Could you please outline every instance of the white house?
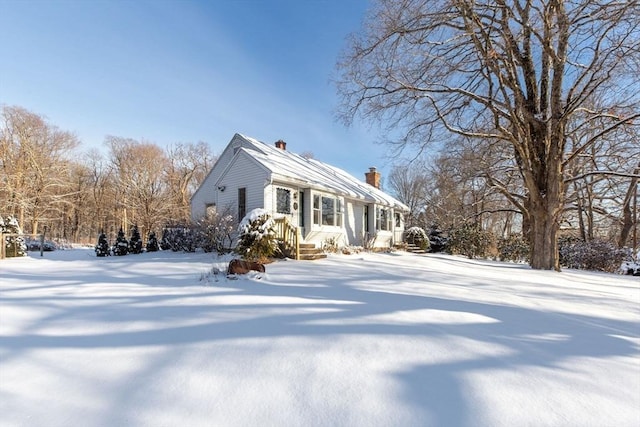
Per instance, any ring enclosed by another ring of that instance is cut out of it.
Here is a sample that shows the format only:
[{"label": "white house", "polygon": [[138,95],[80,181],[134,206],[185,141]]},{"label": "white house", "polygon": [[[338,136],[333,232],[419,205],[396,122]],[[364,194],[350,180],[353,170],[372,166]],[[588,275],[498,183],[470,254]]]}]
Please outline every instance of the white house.
[{"label": "white house", "polygon": [[286,150],[286,144],[282,140],[270,145],[240,134],[235,134],[191,200],[191,215],[194,220],[202,217],[212,210],[230,209],[239,221],[254,208],[262,208],[272,213],[275,218],[285,217],[291,225],[298,228],[303,243],[311,243],[319,247],[330,239],[340,247],[348,245],[384,248],[401,241],[404,229],[404,216],[409,210],[407,206],[379,189],[380,175],[374,167],[365,173],[366,182],[357,179],[343,170],[310,158],[306,158]]}]

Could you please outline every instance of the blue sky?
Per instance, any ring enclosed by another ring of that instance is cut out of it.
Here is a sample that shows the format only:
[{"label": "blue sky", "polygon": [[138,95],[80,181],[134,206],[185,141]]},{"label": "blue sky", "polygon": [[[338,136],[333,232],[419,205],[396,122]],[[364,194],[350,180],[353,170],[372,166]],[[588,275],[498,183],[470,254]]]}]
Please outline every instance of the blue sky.
[{"label": "blue sky", "polygon": [[4,39],[0,46],[0,104],[18,105],[45,116],[54,124],[79,136],[85,149],[101,146],[106,134],[150,141],[162,146],[172,143],[206,141],[218,154],[237,131],[269,143],[283,138],[293,152],[312,151],[317,159],[342,168],[362,179],[369,166],[377,166],[385,174],[391,164],[385,157],[385,147],[374,142],[380,138],[376,131],[358,123],[347,129],[334,119],[338,98],[330,77],[335,76],[335,64],[349,34],[358,30],[370,4],[368,0],[228,0],[206,1],[170,0],[131,1],[81,0],[0,0],[0,25]]}]

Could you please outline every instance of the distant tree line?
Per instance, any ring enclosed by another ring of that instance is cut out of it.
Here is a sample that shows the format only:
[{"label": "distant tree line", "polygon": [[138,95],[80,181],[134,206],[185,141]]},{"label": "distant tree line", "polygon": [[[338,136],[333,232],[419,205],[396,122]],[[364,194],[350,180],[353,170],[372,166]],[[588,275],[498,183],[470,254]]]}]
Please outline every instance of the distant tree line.
[{"label": "distant tree line", "polygon": [[190,197],[200,184],[217,158],[206,143],[176,143],[163,149],[152,142],[115,136],[105,136],[105,153],[94,149],[87,151],[81,150],[81,141],[73,133],[60,129],[40,115],[18,106],[2,106],[0,112],[0,215],[15,217],[25,233],[42,233],[45,229],[48,237],[93,244],[102,230],[113,241],[121,227],[128,232],[134,225],[138,226],[143,237],[152,231],[160,232],[167,223],[188,223],[190,219]]}]

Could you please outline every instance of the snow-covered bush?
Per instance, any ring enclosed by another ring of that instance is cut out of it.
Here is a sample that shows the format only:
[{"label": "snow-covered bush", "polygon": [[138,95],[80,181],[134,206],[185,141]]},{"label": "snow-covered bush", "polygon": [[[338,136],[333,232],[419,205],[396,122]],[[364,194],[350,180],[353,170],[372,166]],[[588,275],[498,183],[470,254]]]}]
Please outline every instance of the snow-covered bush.
[{"label": "snow-covered bush", "polygon": [[574,238],[561,238],[558,242],[559,247],[560,263],[563,266],[569,268],[613,272],[619,269],[622,262],[627,256],[626,251],[609,242],[597,239],[587,242]]},{"label": "snow-covered bush", "polygon": [[499,258],[501,261],[522,262],[529,262],[530,250],[528,241],[520,234],[512,234],[505,238],[500,238],[497,243],[498,247]]},{"label": "snow-covered bush", "polygon": [[137,225],[133,225],[131,232],[131,236],[129,242],[129,252],[134,254],[138,254],[142,252],[142,241],[139,230]]},{"label": "snow-covered bush", "polygon": [[[19,257],[27,255],[27,246],[24,237],[20,236],[6,236],[3,243],[5,246],[5,257]],[[22,230],[16,218],[12,216],[9,216],[3,219],[0,215],[0,232],[6,234],[22,234]]]},{"label": "snow-covered bush", "polygon": [[126,238],[124,232],[122,228],[120,228],[117,237],[115,245],[113,247],[113,254],[118,256],[127,255],[129,246],[129,243]]},{"label": "snow-covered bush", "polygon": [[430,242],[426,232],[421,227],[413,226],[405,231],[406,239],[407,243],[415,245],[426,251],[430,248]]},{"label": "snow-covered bush", "polygon": [[96,256],[101,257],[103,257],[111,255],[109,244],[106,234],[102,231],[99,235],[97,244],[96,244],[95,248]]},{"label": "snow-covered bush", "polygon": [[195,252],[200,245],[200,238],[199,233],[196,227],[186,224],[178,224],[176,225],[168,225],[163,231],[163,236],[161,242],[161,248],[164,250]]},{"label": "snow-covered bush", "polygon": [[630,247],[627,251],[627,255],[625,261],[621,265],[619,271],[622,274],[632,275],[636,276],[640,276],[640,249],[634,256],[633,251]]},{"label": "snow-covered bush", "polygon": [[159,246],[157,238],[155,232],[154,233],[153,231],[149,233],[147,240],[146,247],[146,251],[149,252],[155,252],[159,250]]},{"label": "snow-covered bush", "polygon": [[492,244],[494,240],[493,234],[487,231],[483,230],[476,224],[468,223],[457,229],[450,231],[448,242],[448,250],[453,254],[459,254],[464,255],[471,259],[476,258],[484,258],[488,256]]},{"label": "snow-covered bush", "polygon": [[238,225],[239,239],[236,250],[239,255],[248,260],[263,262],[268,258],[273,256],[278,251],[278,244],[276,237],[275,225],[273,220],[266,210],[258,208],[249,212]]},{"label": "snow-covered bush", "polygon": [[206,252],[210,252],[214,251],[220,254],[228,253],[232,245],[235,226],[234,216],[228,211],[211,214],[195,222],[200,236],[200,246]]}]

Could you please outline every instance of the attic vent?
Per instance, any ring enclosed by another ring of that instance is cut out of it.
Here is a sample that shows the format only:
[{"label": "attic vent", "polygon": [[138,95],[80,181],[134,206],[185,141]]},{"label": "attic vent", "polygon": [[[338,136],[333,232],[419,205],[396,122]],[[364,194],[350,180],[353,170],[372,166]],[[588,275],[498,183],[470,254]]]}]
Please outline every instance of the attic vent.
[{"label": "attic vent", "polygon": [[275,142],[275,147],[284,151],[286,151],[286,142],[282,140],[279,140]]}]

